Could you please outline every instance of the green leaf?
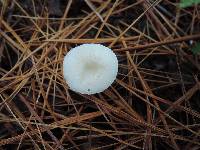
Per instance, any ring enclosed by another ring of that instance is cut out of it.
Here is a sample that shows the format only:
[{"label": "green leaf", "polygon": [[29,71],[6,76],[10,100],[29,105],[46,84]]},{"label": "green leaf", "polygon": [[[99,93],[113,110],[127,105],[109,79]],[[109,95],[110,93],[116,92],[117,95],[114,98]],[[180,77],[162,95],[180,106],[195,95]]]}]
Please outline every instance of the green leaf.
[{"label": "green leaf", "polygon": [[181,8],[184,8],[192,6],[192,5],[200,3],[200,0],[181,0],[180,5]]},{"label": "green leaf", "polygon": [[198,43],[191,49],[194,54],[198,54],[200,51],[200,43]]}]

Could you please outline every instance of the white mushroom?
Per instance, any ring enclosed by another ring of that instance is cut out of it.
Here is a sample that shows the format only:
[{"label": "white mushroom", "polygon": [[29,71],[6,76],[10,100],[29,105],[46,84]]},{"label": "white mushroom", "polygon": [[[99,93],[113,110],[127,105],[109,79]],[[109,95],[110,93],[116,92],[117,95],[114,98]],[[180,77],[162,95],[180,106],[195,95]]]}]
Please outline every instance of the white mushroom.
[{"label": "white mushroom", "polygon": [[116,56],[111,49],[100,44],[83,44],[81,45],[71,49],[64,58],[63,67],[63,69],[64,77],[67,83],[71,90],[84,94],[93,94],[102,92],[110,86],[116,78],[118,70],[118,61]]}]

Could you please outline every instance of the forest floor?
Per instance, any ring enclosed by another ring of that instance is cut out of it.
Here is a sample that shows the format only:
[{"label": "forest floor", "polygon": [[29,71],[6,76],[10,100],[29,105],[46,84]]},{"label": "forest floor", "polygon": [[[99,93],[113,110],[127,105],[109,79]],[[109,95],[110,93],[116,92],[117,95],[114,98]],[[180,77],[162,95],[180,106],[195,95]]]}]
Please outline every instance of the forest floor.
[{"label": "forest floor", "polygon": [[[60,149],[75,150],[110,150],[114,149],[121,150],[140,149],[167,150],[171,149],[194,150],[200,149],[200,58],[198,53],[194,53],[193,49],[200,39],[200,5],[180,9],[178,1],[162,0],[75,0],[1,0],[0,5],[0,122],[0,149],[37,149],[56,150]],[[80,94],[70,90],[63,77],[62,64],[63,58],[71,48],[84,43],[100,43],[111,48],[117,56],[119,61],[119,69],[117,78],[110,88],[99,94],[89,95]]]}]

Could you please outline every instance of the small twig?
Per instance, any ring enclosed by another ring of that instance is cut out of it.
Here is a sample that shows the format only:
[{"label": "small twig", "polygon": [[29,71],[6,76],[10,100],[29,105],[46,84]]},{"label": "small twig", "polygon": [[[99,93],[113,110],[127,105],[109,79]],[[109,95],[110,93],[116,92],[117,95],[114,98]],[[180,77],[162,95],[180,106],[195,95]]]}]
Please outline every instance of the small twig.
[{"label": "small twig", "polygon": [[[57,39],[53,40],[55,39],[50,40],[46,40],[47,42],[51,41],[53,42],[57,42],[72,43],[78,44],[89,43],[109,43],[116,39],[117,38],[99,38],[95,39]],[[136,36],[133,36],[135,37],[128,37],[123,39],[124,40],[128,41],[132,40],[136,40],[140,37]],[[120,40],[119,38],[119,42],[123,41],[122,40],[122,37]]]},{"label": "small twig", "polygon": [[136,50],[150,48],[154,47],[161,46],[169,44],[178,43],[185,41],[191,40],[200,39],[200,34],[195,34],[197,35],[190,35],[178,38],[171,40],[163,41],[152,43],[151,43],[144,45],[138,45],[134,47],[130,47],[117,49],[114,49],[114,51],[120,51],[118,52],[123,51],[127,51]]}]

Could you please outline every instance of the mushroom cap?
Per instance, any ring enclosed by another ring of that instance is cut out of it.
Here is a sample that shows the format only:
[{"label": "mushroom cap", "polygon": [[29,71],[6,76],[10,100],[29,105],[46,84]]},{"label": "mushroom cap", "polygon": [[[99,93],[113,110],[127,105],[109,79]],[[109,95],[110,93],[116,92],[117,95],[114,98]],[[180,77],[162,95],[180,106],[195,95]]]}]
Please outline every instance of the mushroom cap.
[{"label": "mushroom cap", "polygon": [[118,70],[118,61],[116,56],[112,50],[111,49],[100,44],[83,44],[81,45],[71,49],[64,58],[63,67],[63,69],[64,77],[70,89],[74,91],[78,92],[82,94],[93,94],[102,92],[110,86],[116,78]]}]

